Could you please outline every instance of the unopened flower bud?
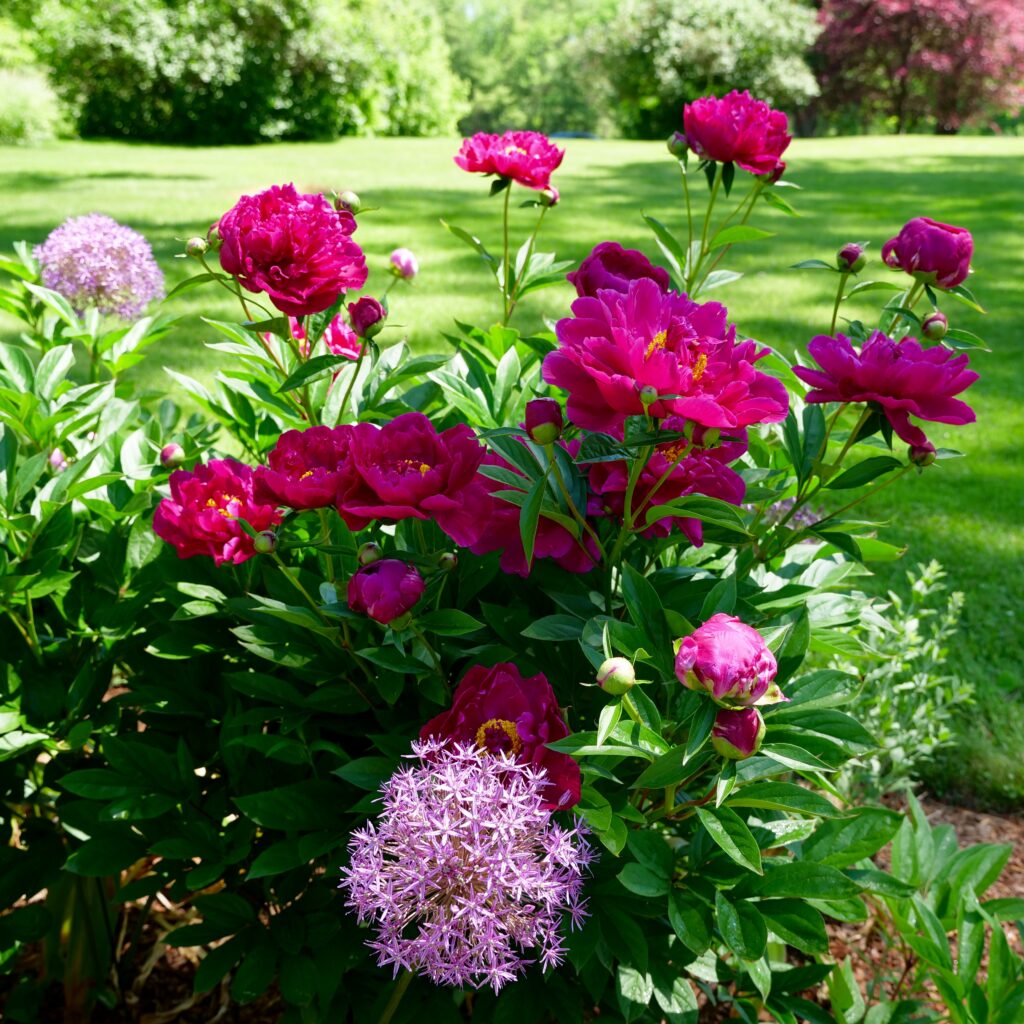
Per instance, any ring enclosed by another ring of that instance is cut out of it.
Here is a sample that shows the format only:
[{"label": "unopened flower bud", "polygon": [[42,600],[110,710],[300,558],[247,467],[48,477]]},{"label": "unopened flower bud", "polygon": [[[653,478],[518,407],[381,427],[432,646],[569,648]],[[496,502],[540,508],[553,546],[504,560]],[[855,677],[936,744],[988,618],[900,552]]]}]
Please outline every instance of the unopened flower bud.
[{"label": "unopened flower bud", "polygon": [[921,445],[910,445],[908,451],[908,458],[911,463],[921,468],[929,466],[935,462],[937,457],[935,446],[930,442],[926,441]]},{"label": "unopened flower bud", "polygon": [[597,683],[608,693],[612,695],[620,695],[626,693],[636,682],[635,670],[631,662],[623,657],[614,657],[604,661],[597,671]]},{"label": "unopened flower bud", "polygon": [[865,265],[867,260],[862,246],[855,243],[847,243],[838,252],[836,257],[838,266],[841,271],[848,273],[858,273]]},{"label": "unopened flower bud", "polygon": [[419,269],[418,260],[411,250],[404,247],[394,249],[389,257],[392,271],[396,276],[409,281],[416,276]]},{"label": "unopened flower bud", "polygon": [[49,464],[56,472],[60,472],[68,468],[68,462],[60,448],[56,448],[50,453],[49,460]]},{"label": "unopened flower bud", "polygon": [[367,542],[360,546],[357,552],[357,561],[360,566],[366,566],[378,561],[383,557],[383,550],[376,542]]},{"label": "unopened flower bud", "polygon": [[355,215],[359,213],[361,209],[361,204],[360,197],[353,191],[347,190],[340,193],[337,197],[335,203],[336,208],[340,210],[343,209]]},{"label": "unopened flower bud", "polygon": [[219,232],[217,224],[210,228],[206,239],[209,249],[216,253],[220,250],[223,244],[223,239]]},{"label": "unopened flower bud", "polygon": [[347,602],[350,609],[355,612],[365,614],[380,623],[390,625],[397,630],[403,629],[412,621],[411,610],[423,596],[425,583],[415,566],[396,559],[381,559],[360,568],[350,580],[347,589]]},{"label": "unopened flower bud", "polygon": [[645,385],[639,389],[639,397],[642,404],[646,408],[658,400],[658,392],[656,388],[650,385]]},{"label": "unopened flower bud", "polygon": [[716,447],[720,441],[721,435],[720,429],[716,428],[711,428],[704,431],[701,439],[701,443],[704,447],[709,448]]},{"label": "unopened flower bud", "polygon": [[941,312],[937,310],[926,316],[922,322],[922,332],[926,338],[932,341],[940,341],[946,336],[949,327],[947,317]]},{"label": "unopened flower bud", "polygon": [[376,299],[370,296],[364,296],[347,306],[352,327],[358,337],[365,339],[373,338],[383,329],[387,314],[385,307]]},{"label": "unopened flower bud", "polygon": [[757,753],[760,748],[765,732],[765,724],[758,710],[752,707],[738,710],[721,709],[717,712],[711,738],[712,746],[719,755],[725,758],[735,760],[745,759]]},{"label": "unopened flower bud", "polygon": [[175,469],[182,465],[185,459],[185,451],[181,445],[173,442],[161,448],[160,457],[161,466],[167,469]]},{"label": "unopened flower bud", "polygon": [[458,564],[458,558],[456,553],[452,552],[443,552],[438,559],[438,566],[441,571],[448,572],[454,571]]},{"label": "unopened flower bud", "polygon": [[682,159],[688,151],[689,147],[685,136],[683,133],[676,131],[667,139],[667,148],[670,154],[678,159]]},{"label": "unopened flower bud", "polygon": [[542,206],[553,206],[557,204],[560,198],[560,193],[554,186],[549,186],[539,193],[539,200]]},{"label": "unopened flower bud", "polygon": [[277,536],[275,532],[270,530],[266,530],[259,533],[253,540],[253,547],[257,554],[271,554],[276,550],[277,544]]},{"label": "unopened flower bud", "polygon": [[546,445],[553,444],[561,435],[564,428],[564,420],[561,406],[557,400],[550,398],[536,398],[527,403],[525,413],[525,428],[530,438],[537,444]]},{"label": "unopened flower bud", "polygon": [[205,255],[209,249],[209,244],[206,239],[197,236],[187,239],[185,246],[185,251],[188,256],[198,259]]}]

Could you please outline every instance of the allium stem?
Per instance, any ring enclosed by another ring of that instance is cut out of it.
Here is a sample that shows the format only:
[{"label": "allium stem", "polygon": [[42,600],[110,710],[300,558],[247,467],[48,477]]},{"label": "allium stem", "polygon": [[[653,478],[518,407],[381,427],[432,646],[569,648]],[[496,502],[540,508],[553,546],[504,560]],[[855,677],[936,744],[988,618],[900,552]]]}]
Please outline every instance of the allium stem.
[{"label": "allium stem", "polygon": [[404,996],[414,976],[413,972],[405,969],[398,978],[392,990],[390,998],[378,1020],[378,1024],[389,1024]]}]

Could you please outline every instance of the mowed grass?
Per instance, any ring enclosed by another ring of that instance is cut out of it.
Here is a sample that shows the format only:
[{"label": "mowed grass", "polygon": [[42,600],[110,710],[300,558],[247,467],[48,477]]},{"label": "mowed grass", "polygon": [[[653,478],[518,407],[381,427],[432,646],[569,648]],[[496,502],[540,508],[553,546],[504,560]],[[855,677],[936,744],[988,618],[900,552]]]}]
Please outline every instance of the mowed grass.
[{"label": "mowed grass", "polygon": [[[842,242],[871,239],[873,261],[861,277],[891,277],[877,262],[881,244],[912,216],[925,215],[971,228],[976,240],[974,290],[990,313],[983,317],[952,301],[945,309],[954,324],[984,335],[994,351],[972,356],[981,378],[968,395],[979,416],[973,427],[928,429],[936,444],[961,449],[967,456],[908,479],[871,501],[870,513],[889,522],[887,538],[909,547],[906,563],[936,558],[945,564],[952,586],[968,594],[963,630],[950,654],[951,665],[978,686],[979,702],[960,722],[960,744],[931,775],[933,786],[994,803],[1024,801],[1024,712],[1021,667],[1024,656],[1020,612],[1024,590],[1024,375],[1024,291],[1020,239],[1024,233],[1024,139],[889,137],[795,141],[788,155],[791,176],[805,191],[787,193],[802,215],[794,219],[762,205],[755,222],[778,233],[775,238],[735,249],[728,264],[748,276],[713,296],[727,303],[741,331],[795,356],[813,334],[828,330],[834,277],[787,269],[801,258],[830,258]],[[103,211],[147,234],[172,286],[195,269],[193,263],[173,258],[184,238],[204,231],[240,194],[290,180],[302,189],[353,188],[374,211],[361,217],[357,238],[369,255],[372,290],[384,286],[387,255],[394,246],[407,245],[419,255],[422,270],[414,286],[392,290],[392,319],[419,350],[442,349],[452,318],[484,324],[497,318],[496,291],[473,253],[438,224],[441,217],[482,236],[493,252],[500,248],[499,200],[487,199],[487,183],[459,171],[451,161],[457,141],[386,139],[245,148],[187,149],[100,143],[63,143],[43,148],[0,150],[0,249],[21,238],[37,243],[66,216]],[[580,260],[598,240],[611,239],[657,254],[640,211],[683,229],[678,172],[660,143],[569,140],[564,164],[555,177],[563,200],[546,218],[541,242],[561,257]],[[163,390],[169,385],[163,365],[209,378],[223,359],[201,346],[210,333],[197,316],[236,317],[228,294],[209,288],[188,292],[168,305],[185,320],[136,372],[145,385]],[[573,293],[566,284],[530,297],[515,321],[524,330],[566,314]],[[905,565],[882,566],[879,589],[900,581]],[[515,210],[515,235],[522,239],[536,213]],[[872,316],[871,293],[853,305],[851,315]]]}]

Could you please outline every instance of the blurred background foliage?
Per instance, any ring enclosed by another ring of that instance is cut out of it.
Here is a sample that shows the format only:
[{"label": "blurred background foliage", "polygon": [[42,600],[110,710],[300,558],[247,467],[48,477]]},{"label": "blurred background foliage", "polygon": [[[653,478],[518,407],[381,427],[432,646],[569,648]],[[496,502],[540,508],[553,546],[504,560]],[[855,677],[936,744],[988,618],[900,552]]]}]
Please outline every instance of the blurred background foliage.
[{"label": "blurred background foliage", "polygon": [[700,95],[743,87],[792,113],[802,135],[895,131],[1017,131],[1024,78],[1024,6],[1012,0],[518,0],[6,0],[0,30],[0,143],[34,142],[61,135],[192,144],[234,144],[286,140],[326,140],[349,135],[431,136],[526,127],[549,132],[652,139],[678,129],[681,104]]}]

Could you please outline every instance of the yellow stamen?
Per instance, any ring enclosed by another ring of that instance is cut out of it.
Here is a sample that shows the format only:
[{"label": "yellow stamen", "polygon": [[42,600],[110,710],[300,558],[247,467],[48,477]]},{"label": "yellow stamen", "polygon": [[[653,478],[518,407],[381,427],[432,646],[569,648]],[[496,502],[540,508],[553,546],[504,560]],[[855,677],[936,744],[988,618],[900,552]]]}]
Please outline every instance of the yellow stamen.
[{"label": "yellow stamen", "polygon": [[518,755],[522,749],[522,743],[514,723],[508,720],[500,719],[490,719],[478,728],[475,739],[477,746],[481,749],[487,749],[487,734],[492,729],[500,729],[506,734],[511,742],[511,753]]},{"label": "yellow stamen", "polygon": [[237,518],[229,510],[229,506],[233,503],[241,504],[241,499],[235,496],[221,493],[219,501],[214,498],[209,498],[206,503],[207,508],[216,509],[222,517],[232,519]]},{"label": "yellow stamen", "polygon": [[667,341],[667,331],[662,330],[655,335],[647,347],[645,354],[645,359],[649,359],[655,351],[660,350],[665,348]]},{"label": "yellow stamen", "polygon": [[299,479],[302,480],[306,479],[314,475],[314,470],[308,470],[302,474]]},{"label": "yellow stamen", "polygon": [[708,362],[707,354],[703,352],[699,354],[692,371],[692,379],[693,383],[698,383],[704,374],[707,368]]}]

